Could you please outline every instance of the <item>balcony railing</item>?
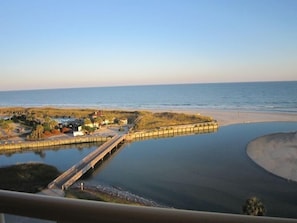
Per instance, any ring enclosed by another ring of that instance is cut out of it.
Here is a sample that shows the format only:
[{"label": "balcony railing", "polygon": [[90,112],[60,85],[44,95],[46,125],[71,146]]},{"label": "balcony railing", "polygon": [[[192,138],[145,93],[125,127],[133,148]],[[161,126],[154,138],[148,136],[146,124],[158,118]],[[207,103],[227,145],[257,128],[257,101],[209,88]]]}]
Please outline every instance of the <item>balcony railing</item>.
[{"label": "balcony railing", "polygon": [[[216,213],[195,211],[174,209],[165,208],[145,207],[107,203],[94,201],[81,200],[32,194],[0,190],[0,213],[4,213],[55,221],[61,223],[79,223],[86,222],[90,223],[94,222],[107,223],[126,223],[130,222],[145,223],[168,223],[177,223],[184,222],[189,223],[193,222],[198,223],[258,223],[285,223],[293,222],[297,223],[297,219],[278,218],[268,217],[258,217],[242,215]],[[5,220],[0,217],[0,222]]]}]

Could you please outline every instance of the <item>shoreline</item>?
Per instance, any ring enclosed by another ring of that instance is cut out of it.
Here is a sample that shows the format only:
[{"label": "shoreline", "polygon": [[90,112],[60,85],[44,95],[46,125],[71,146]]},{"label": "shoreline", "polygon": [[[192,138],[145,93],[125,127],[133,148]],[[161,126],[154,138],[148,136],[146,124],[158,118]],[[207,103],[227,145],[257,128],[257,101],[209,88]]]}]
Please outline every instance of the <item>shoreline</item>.
[{"label": "shoreline", "polygon": [[[218,121],[219,125],[222,126],[230,125],[234,124],[262,122],[276,122],[280,121],[289,122],[297,122],[297,113],[290,112],[270,111],[261,111],[240,109],[227,109],[199,108],[201,109],[194,108],[190,109],[182,108],[171,108],[167,109],[163,108],[124,108],[118,107],[120,108],[103,108],[100,110],[113,111],[131,112],[140,111],[147,111],[155,113],[160,112],[184,113],[187,114],[199,114],[205,116],[209,116]],[[66,110],[75,109],[88,109],[95,110],[101,109],[96,107],[66,107],[60,106],[62,107],[48,106],[42,106],[36,108],[49,108],[68,109]],[[0,107],[0,109],[7,108],[13,108],[14,106],[10,107]],[[20,108],[27,108],[26,106]],[[35,108],[34,107],[28,107],[29,108]]]},{"label": "shoreline", "polygon": [[[261,168],[279,177],[297,182],[297,132],[292,133],[277,133],[268,135],[260,136],[249,143],[246,148],[246,152],[248,157]],[[297,114],[295,113],[254,112],[244,111],[221,111],[205,110],[205,114],[217,119],[220,126],[226,126],[236,124],[244,123],[277,122],[297,122]]]},{"label": "shoreline", "polygon": [[[265,122],[297,122],[297,113],[273,112],[246,111],[244,110],[226,110],[204,109],[195,109],[191,110],[173,109],[168,110],[160,109],[149,109],[135,110],[131,109],[131,111],[139,111],[162,112],[171,112],[178,113],[195,114],[199,114],[205,116],[209,116],[218,122],[220,127],[225,126],[236,124],[243,124]],[[253,155],[248,154],[253,161],[263,168],[270,172],[274,174],[275,171],[270,167],[266,167],[266,162],[268,162],[264,156],[254,155],[260,152],[255,150]],[[271,140],[280,147],[284,147],[288,144],[284,143],[282,144],[282,139],[275,135],[270,136],[275,139],[269,139]],[[269,151],[265,151],[266,156],[271,157],[276,156],[273,150]],[[291,150],[291,159],[296,159],[295,165],[297,166],[297,156],[297,150],[293,155]],[[290,151],[286,151],[282,151],[283,156],[287,156],[290,154]],[[288,169],[282,171],[285,172],[291,169],[296,167],[289,166],[283,169]],[[262,144],[259,150],[264,150],[266,145]],[[280,175],[285,178],[288,178],[287,174],[275,174]],[[285,166],[285,162],[279,160],[278,162]],[[130,111],[128,110],[118,109],[117,111]],[[295,143],[296,151],[297,149],[297,138]],[[282,155],[278,153],[277,156],[282,156]],[[247,153],[251,153],[249,152],[247,146]],[[297,182],[297,175],[295,180]],[[296,168],[297,173],[297,167]]]},{"label": "shoreline", "polygon": [[171,112],[191,114],[199,114],[205,116],[209,116],[218,122],[219,126],[224,126],[236,124],[254,123],[261,122],[297,122],[297,113],[279,112],[257,111],[239,110],[241,109],[236,110],[232,110],[200,109],[194,109],[190,110],[176,109],[167,110],[163,109],[148,109],[142,111],[159,112]]},{"label": "shoreline", "polygon": [[[251,141],[248,145],[246,149],[247,156],[260,167],[273,174],[280,177],[297,182],[297,132],[293,133],[277,133],[265,136],[261,136]],[[220,127],[237,124],[259,123],[264,122],[297,122],[297,113],[273,112],[261,112],[255,111],[233,110],[222,110],[204,109],[199,111],[193,110],[182,110],[170,111],[173,112],[181,112],[191,114],[198,114],[209,116],[216,120]],[[253,143],[258,140],[271,141],[260,144],[258,142],[256,147],[254,144],[252,150],[251,148]],[[154,110],[154,112],[159,112],[162,110]],[[295,137],[291,136],[295,134]]]},{"label": "shoreline", "polygon": [[297,122],[297,115],[296,113],[292,113],[276,112],[277,113],[271,112],[263,112],[253,111],[231,110],[227,111],[221,110],[205,110],[205,113],[200,113],[203,114],[207,114],[212,117],[216,119],[219,122],[220,126],[224,126],[228,125],[244,123],[269,122]]}]

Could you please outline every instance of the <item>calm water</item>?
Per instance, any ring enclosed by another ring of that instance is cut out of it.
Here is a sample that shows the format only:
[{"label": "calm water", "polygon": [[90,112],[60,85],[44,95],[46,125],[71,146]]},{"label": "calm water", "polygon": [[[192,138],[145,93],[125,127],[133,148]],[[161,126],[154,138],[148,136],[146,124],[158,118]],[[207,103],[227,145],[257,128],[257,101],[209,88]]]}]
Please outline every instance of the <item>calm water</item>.
[{"label": "calm water", "polygon": [[[255,195],[261,198],[267,207],[269,216],[297,217],[297,184],[277,177],[260,168],[247,157],[245,150],[246,144],[251,140],[262,135],[275,132],[297,131],[297,123],[259,123],[255,124],[244,124],[221,127],[217,133],[135,142],[126,146],[94,172],[90,178],[84,180],[93,185],[107,185],[154,201],[162,205],[178,208],[235,213],[239,213],[244,200],[250,196]],[[297,113],[297,81],[293,82],[239,83],[227,84],[194,84],[180,85],[89,88],[23,91],[0,91],[0,106],[41,106],[82,107],[122,109],[157,109],[176,110],[223,109],[277,112]],[[77,162],[98,146],[88,145],[38,151],[9,154],[0,154],[0,167],[21,162],[37,161],[56,166],[62,172]]]},{"label": "calm water", "polygon": [[121,109],[164,109],[169,110],[180,109],[184,110],[215,109],[236,109],[258,111],[266,111],[275,112],[279,111],[286,112],[297,112],[297,80],[290,82],[267,82],[245,83],[196,84],[168,85],[140,86],[118,87],[82,88],[46,90],[16,91],[0,91],[0,106],[43,106],[47,105],[51,106],[86,107]]},{"label": "calm water", "polygon": [[[259,136],[276,132],[292,132],[297,131],[297,123],[276,122],[268,123],[241,124],[222,127],[215,133],[177,137],[176,138],[154,139],[127,144],[101,166],[90,176],[82,181],[91,185],[109,188],[126,192],[131,195],[139,196],[163,206],[196,210],[235,213],[240,213],[241,206],[247,197],[258,196],[264,202],[270,216],[290,217],[297,218],[297,183],[280,178],[271,174],[259,167],[250,160],[246,154],[246,146],[249,141]],[[41,162],[56,166],[61,171],[66,170],[96,148],[99,145],[70,146],[66,148],[51,148],[41,151],[29,151],[21,153],[7,154],[0,154],[0,166],[26,162]]]},{"label": "calm water", "polygon": [[33,151],[27,151],[11,153],[0,153],[0,166],[7,166],[19,163],[34,162],[40,162],[48,164],[57,167],[59,171],[63,172],[82,159],[88,154],[96,149],[100,144],[82,144],[80,145],[76,145],[60,147],[53,147],[43,150],[37,149]]},{"label": "calm water", "polygon": [[247,197],[254,195],[260,197],[267,207],[269,216],[297,217],[297,183],[291,182],[275,176],[267,172],[252,162],[246,154],[246,146],[249,141],[261,135],[277,132],[289,132],[297,130],[297,123],[259,123],[255,124],[244,124],[222,127],[217,133],[162,139],[135,142],[126,146],[104,167],[99,168],[93,176],[85,181],[94,185],[101,184],[113,186],[153,200],[157,203],[171,207],[187,209],[234,213],[240,213],[242,205]]}]

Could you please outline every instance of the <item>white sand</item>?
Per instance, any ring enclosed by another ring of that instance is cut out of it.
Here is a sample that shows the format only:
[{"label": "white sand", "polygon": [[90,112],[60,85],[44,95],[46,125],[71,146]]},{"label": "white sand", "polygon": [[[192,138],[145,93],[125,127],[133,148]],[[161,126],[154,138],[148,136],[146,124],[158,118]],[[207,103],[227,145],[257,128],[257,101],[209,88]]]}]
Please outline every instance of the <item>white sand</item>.
[{"label": "white sand", "polygon": [[230,125],[231,124],[244,123],[265,122],[283,121],[286,122],[297,122],[297,114],[279,113],[250,112],[244,111],[228,111],[222,110],[224,111],[218,110],[203,110],[199,112],[196,112],[202,114],[200,115],[210,116],[217,120],[220,126]]}]

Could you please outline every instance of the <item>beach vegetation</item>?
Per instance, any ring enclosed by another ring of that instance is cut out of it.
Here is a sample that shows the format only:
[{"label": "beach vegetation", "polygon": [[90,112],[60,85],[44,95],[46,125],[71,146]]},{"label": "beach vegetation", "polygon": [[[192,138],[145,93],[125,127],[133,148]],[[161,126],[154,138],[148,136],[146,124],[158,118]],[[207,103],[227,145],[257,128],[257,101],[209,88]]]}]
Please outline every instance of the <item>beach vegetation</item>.
[{"label": "beach vegetation", "polygon": [[[0,108],[0,115],[10,116],[13,121],[21,124],[32,130],[30,134],[27,137],[28,140],[39,140],[52,135],[60,134],[65,132],[64,128],[71,129],[76,128],[81,125],[85,131],[89,133],[93,132],[102,125],[107,125],[116,123],[121,125],[121,122],[115,120],[126,120],[125,123],[133,125],[135,131],[147,130],[165,128],[171,128],[175,126],[192,124],[207,125],[214,120],[211,117],[203,116],[199,114],[189,114],[170,112],[131,111],[109,110],[101,110],[73,108],[60,108],[42,107],[28,108],[13,107],[9,108]],[[70,118],[76,120],[70,125],[65,125],[57,123],[56,118]]]},{"label": "beach vegetation", "polygon": [[0,122],[0,127],[8,133],[8,134],[12,132],[11,131],[13,130],[12,124],[12,121],[10,120],[5,120],[1,119]]},{"label": "beach vegetation", "polygon": [[24,115],[29,116],[27,115],[35,116],[35,118],[39,118],[41,117],[48,116],[52,118],[74,118],[78,119],[87,117],[95,113],[97,117],[102,117],[109,118],[116,117],[121,119],[124,118],[129,118],[130,120],[134,120],[137,116],[138,112],[132,111],[110,110],[100,110],[84,108],[66,108],[44,107],[33,107],[29,108],[21,107],[3,107],[5,108],[0,108],[0,114],[6,115],[7,116],[11,116],[15,115],[17,116]]},{"label": "beach vegetation", "polygon": [[212,121],[214,120],[210,117],[192,114],[177,113],[169,112],[154,113],[152,112],[141,112],[139,118],[135,124],[135,130],[156,129],[158,129],[162,127],[167,127],[179,125],[183,125],[201,123],[207,123]]},{"label": "beach vegetation", "polygon": [[242,207],[242,210],[243,214],[257,216],[264,216],[266,213],[266,209],[264,205],[260,199],[254,196],[248,198]]},{"label": "beach vegetation", "polygon": [[44,138],[45,135],[44,134],[45,130],[44,132],[44,128],[43,125],[39,125],[41,124],[37,125],[27,137],[28,140],[38,140]]},{"label": "beach vegetation", "polygon": [[93,123],[92,122],[90,118],[84,118],[83,123],[84,125],[88,125]]},{"label": "beach vegetation", "polygon": [[35,193],[39,192],[45,188],[46,188],[49,183],[56,178],[60,174],[56,167],[40,163],[26,163],[24,164],[19,164],[10,166],[2,167],[0,169],[0,177],[1,179],[0,184],[0,188],[5,190],[9,190],[22,192]]}]

